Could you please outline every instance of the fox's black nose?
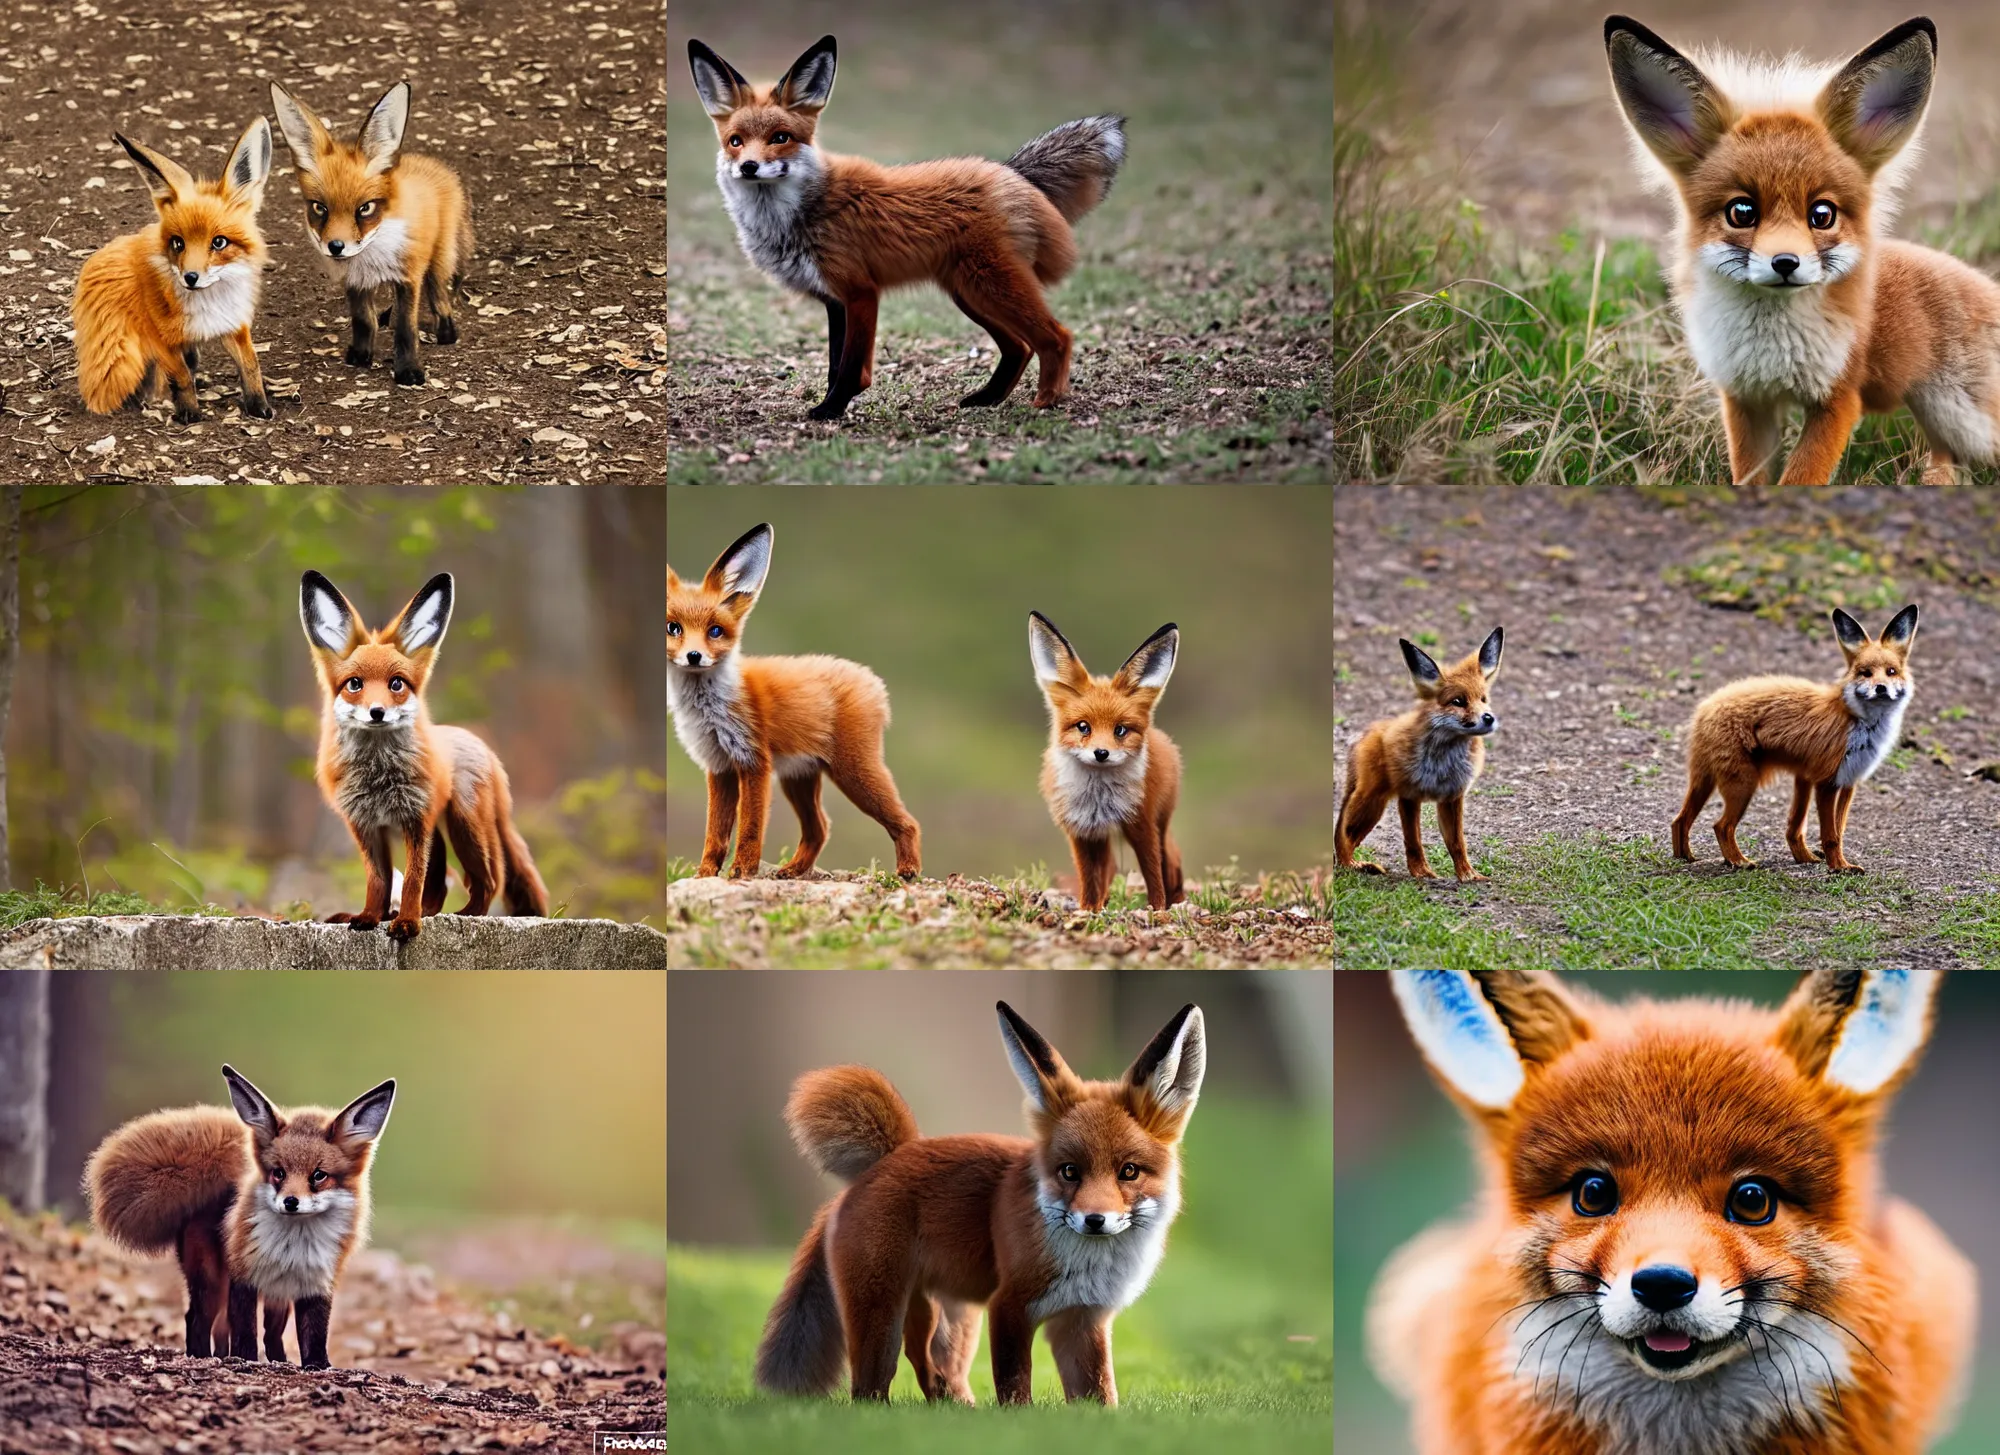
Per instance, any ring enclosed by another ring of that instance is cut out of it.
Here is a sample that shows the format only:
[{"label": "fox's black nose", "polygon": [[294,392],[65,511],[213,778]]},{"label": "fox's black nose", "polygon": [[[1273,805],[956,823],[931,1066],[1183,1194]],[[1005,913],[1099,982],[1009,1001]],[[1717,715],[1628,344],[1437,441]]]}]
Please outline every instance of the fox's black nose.
[{"label": "fox's black nose", "polygon": [[338,240],[328,240],[327,247],[329,254],[336,257],[341,256],[345,249],[345,242]]},{"label": "fox's black nose", "polygon": [[1782,253],[1772,256],[1771,266],[1781,277],[1788,279],[1800,268],[1800,259],[1796,254]]},{"label": "fox's black nose", "polygon": [[193,289],[198,286],[200,275],[195,272],[190,271],[183,274],[185,284],[189,289]]},{"label": "fox's black nose", "polygon": [[1095,1233],[1103,1231],[1105,1221],[1104,1214],[1092,1213],[1085,1216],[1085,1224],[1088,1231]]},{"label": "fox's black nose", "polygon": [[1496,724],[1497,720],[1491,712],[1482,713],[1481,722],[1482,728],[1492,729]]},{"label": "fox's black nose", "polygon": [[287,1195],[284,1200],[284,1204],[286,1212],[296,1212],[298,1207],[298,1198],[294,1195]]},{"label": "fox's black nose", "polygon": [[1699,1282],[1688,1270],[1669,1265],[1654,1265],[1639,1270],[1632,1275],[1631,1284],[1634,1297],[1649,1309],[1664,1313],[1684,1307],[1695,1298]]},{"label": "fox's black nose", "polygon": [[702,653],[690,650],[687,654],[687,662],[690,667],[698,667],[702,665],[703,659]]},{"label": "fox's black nose", "polygon": [[746,178],[756,177],[758,170],[758,163],[751,160],[745,160],[739,164],[740,175]]},{"label": "fox's black nose", "polygon": [[385,709],[378,706],[370,709],[372,721],[379,722],[383,721],[385,717]]},{"label": "fox's black nose", "polygon": [[1104,748],[1098,748],[1094,750],[1094,756],[1097,762],[1103,762],[1108,761],[1110,754],[1109,750]]}]

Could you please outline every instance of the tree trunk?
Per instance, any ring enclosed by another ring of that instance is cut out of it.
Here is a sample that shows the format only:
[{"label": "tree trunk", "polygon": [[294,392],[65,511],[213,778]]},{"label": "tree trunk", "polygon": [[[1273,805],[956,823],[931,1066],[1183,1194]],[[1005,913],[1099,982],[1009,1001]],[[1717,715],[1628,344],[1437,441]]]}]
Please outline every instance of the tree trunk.
[{"label": "tree trunk", "polygon": [[0,893],[11,888],[7,803],[6,738],[19,639],[19,544],[23,486],[17,485],[0,486]]},{"label": "tree trunk", "polygon": [[21,1210],[36,1210],[43,1206],[48,1132],[46,1112],[49,1030],[49,970],[27,970],[0,973],[0,1197]]}]

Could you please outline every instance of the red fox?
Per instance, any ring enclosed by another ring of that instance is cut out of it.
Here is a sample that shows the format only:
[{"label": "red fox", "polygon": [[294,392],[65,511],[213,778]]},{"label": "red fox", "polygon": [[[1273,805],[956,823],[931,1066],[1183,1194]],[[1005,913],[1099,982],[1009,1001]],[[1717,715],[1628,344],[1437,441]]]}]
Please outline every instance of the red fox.
[{"label": "red fox", "polygon": [[1498,719],[1489,707],[1489,687],[1499,671],[1504,644],[1503,628],[1495,627],[1478,651],[1447,671],[1413,643],[1398,639],[1420,705],[1398,717],[1373,722],[1349,752],[1346,788],[1335,824],[1337,864],[1376,875],[1384,872],[1378,864],[1355,861],[1354,853],[1393,799],[1399,805],[1408,872],[1415,878],[1433,879],[1421,834],[1421,804],[1436,801],[1439,827],[1460,882],[1485,880],[1471,865],[1464,834],[1464,798],[1484,765],[1484,739],[1497,729]]},{"label": "red fox", "polygon": [[1780,483],[1822,485],[1831,482],[1860,415],[1910,407],[1929,444],[1925,483],[1951,483],[1956,462],[1989,463],[2000,457],[2000,285],[1946,253],[1884,237],[1898,188],[1913,164],[1937,62],[1937,33],[1930,19],[1910,19],[1839,65],[1755,61],[1715,51],[1687,58],[1638,22],[1614,15],[1604,23],[1612,79],[1643,166],[1682,206],[1671,286],[1696,364],[1721,391],[1731,475],[1738,484],[1764,484],[1775,471],[1785,417],[1794,405],[1804,408],[1805,424]]},{"label": "red fox", "polygon": [[1165,732],[1152,725],[1152,714],[1175,666],[1179,639],[1177,625],[1168,622],[1148,638],[1112,677],[1093,677],[1056,626],[1037,611],[1029,613],[1029,655],[1049,708],[1051,740],[1046,752],[1039,786],[1054,820],[1071,842],[1083,910],[1097,911],[1106,904],[1115,866],[1112,832],[1119,829],[1132,847],[1146,885],[1149,908],[1160,910],[1185,900],[1181,855],[1168,830],[1181,784],[1181,754]]},{"label": "red fox", "polygon": [[782,879],[808,876],[827,841],[828,825],[820,800],[822,774],[830,778],[858,808],[883,826],[893,840],[898,875],[912,881],[921,873],[921,828],[901,802],[883,750],[890,714],[886,688],[877,675],[859,664],[828,656],[746,658],[738,649],[748,616],[758,600],[770,566],[775,531],[761,523],[724,550],[699,584],[684,581],[667,568],[668,703],[681,744],[707,775],[708,802],[700,876],[719,875],[734,831],[737,846],[730,878],[753,877],[759,872],[773,772],[800,819],[801,839],[793,855],[773,872]]},{"label": "red fox", "polygon": [[1918,1208],[1885,1190],[1875,1147],[1893,1091],[1913,1070],[1930,1031],[1938,972],[1903,968],[1811,971],[1781,1008],[1698,999],[1613,1005],[1537,972],[1393,971],[1394,994],[1431,1071],[1468,1116],[1482,1145],[1480,1194],[1470,1213],[1425,1230],[1393,1256],[1376,1282],[1368,1315],[1369,1354],[1381,1380],[1412,1404],[1416,1450],[1430,1455],[1917,1455],[1952,1427],[1972,1367],[1978,1272]]},{"label": "red fox", "polygon": [[1673,854],[1692,861],[1689,833],[1710,795],[1720,790],[1724,807],[1713,828],[1725,860],[1734,867],[1752,866],[1737,844],[1735,831],[1761,783],[1784,772],[1795,778],[1786,841],[1796,862],[1811,863],[1823,856],[1809,849],[1803,831],[1809,799],[1816,805],[1824,860],[1831,873],[1863,873],[1842,853],[1846,822],[1856,786],[1870,776],[1897,744],[1914,685],[1907,665],[1919,619],[1914,603],[1899,611],[1876,640],[1849,614],[1835,608],[1831,618],[1847,670],[1832,684],[1776,675],[1743,679],[1718,689],[1698,705],[1688,728],[1688,794],[1672,825]]},{"label": "red fox", "polygon": [[888,1400],[900,1342],[927,1400],[973,1404],[968,1378],[983,1306],[990,1322],[991,1366],[1000,1404],[1031,1403],[1033,1333],[1044,1324],[1066,1398],[1117,1404],[1109,1331],[1113,1317],[1140,1297],[1158,1267],[1179,1202],[1179,1144],[1199,1094],[1205,1066],[1204,1019],[1193,1003],[1178,1011],[1116,1082],[1085,1081],[1005,1002],[996,1004],[1010,1065],[1027,1092],[1028,1138],[992,1135],[921,1137],[908,1105],[880,1072],[858,1065],[810,1071],[796,1082],[784,1113],[799,1151],[820,1170],[850,1184],[819,1210],[795,1255],[790,1273],[767,1322],[755,1365],[758,1387],[779,1394],[831,1394],[848,1366],[853,1399]]},{"label": "red fox", "polygon": [[244,415],[272,418],[251,331],[268,254],[256,222],[273,156],[269,124],[261,115],[247,126],[232,151],[221,180],[199,181],[178,163],[119,134],[114,137],[146,178],[158,217],[157,225],[116,239],[90,256],[80,271],[71,304],[80,394],[87,409],[102,415],[143,401],[163,379],[173,403],[175,422],[187,424],[202,418],[195,385],[199,343],[222,338],[238,369]]},{"label": "red fox", "polygon": [[509,779],[496,753],[470,730],[432,723],[422,695],[450,619],[454,584],[449,572],[435,575],[383,629],[371,632],[338,589],[318,571],[306,571],[301,582],[301,618],[326,698],[316,776],[325,800],[344,820],[361,851],[368,873],[365,907],[359,914],[337,913],[328,921],[370,931],[388,916],[394,841],[400,837],[407,850],[400,905],[386,932],[401,941],[419,934],[421,917],[441,913],[447,889],[446,836],[459,859],[469,898],[458,913],[482,917],[503,887],[514,915],[540,918],[548,913],[547,892],[514,820]]},{"label": "red fox", "polygon": [[84,1188],[97,1230],[121,1245],[143,1254],[176,1251],[187,1287],[186,1353],[256,1360],[258,1299],[263,1301],[265,1358],[285,1363],[284,1330],[295,1308],[300,1362],[307,1370],[328,1368],[327,1340],[333,1294],[347,1259],[367,1242],[370,1207],[368,1175],[372,1152],[389,1118],[396,1082],[387,1079],[337,1112],[310,1106],[281,1112],[247,1079],[223,1065],[234,1113],[204,1104],[152,1113],[128,1122],[104,1139],[86,1163]]},{"label": "red fox", "polygon": [[[371,368],[378,321],[393,323],[393,377],[399,385],[423,385],[426,376],[419,359],[419,306],[432,312],[438,345],[453,345],[459,336],[453,313],[453,294],[474,247],[469,205],[457,173],[435,157],[401,151],[410,113],[412,88],[406,80],[391,87],[372,107],[353,142],[337,140],[321,120],[277,82],[271,84],[272,99],[306,205],[307,234],[328,271],[345,287],[352,329],[345,361],[356,368]],[[393,291],[392,307],[378,319],[376,295],[385,286]]]},{"label": "red fox", "polygon": [[746,256],[777,282],[825,304],[829,329],[827,394],[808,414],[819,421],[840,418],[853,398],[871,386],[879,295],[889,288],[933,281],[998,345],[999,362],[989,383],[960,400],[961,406],[998,405],[1011,396],[1032,354],[1040,362],[1035,407],[1051,407],[1069,395],[1072,335],[1050,312],[1042,291],[1070,274],[1078,258],[1071,225],[1104,200],[1126,155],[1125,117],[1101,115],[1070,121],[1027,144],[1004,164],[967,157],[890,166],[818,150],[816,127],[833,89],[837,46],[830,34],[809,48],[774,86],[758,89],[704,43],[689,41],[689,59],[697,92],[714,122],[719,140],[718,183]]}]

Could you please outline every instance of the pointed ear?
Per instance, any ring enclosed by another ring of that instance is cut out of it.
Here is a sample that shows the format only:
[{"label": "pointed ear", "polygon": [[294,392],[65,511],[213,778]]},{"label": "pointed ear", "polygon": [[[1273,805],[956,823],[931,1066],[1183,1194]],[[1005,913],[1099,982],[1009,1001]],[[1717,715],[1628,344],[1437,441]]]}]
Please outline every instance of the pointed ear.
[{"label": "pointed ear", "polygon": [[1056,1115],[1071,1102],[1080,1083],[1058,1052],[1006,1003],[996,1002],[1002,1039],[1012,1068],[1033,1107],[1042,1113]]},{"label": "pointed ear", "polygon": [[1490,683],[1496,676],[1500,668],[1504,642],[1503,629],[1497,626],[1487,637],[1479,650],[1477,660],[1484,678]]},{"label": "pointed ear", "polygon": [[1124,1080],[1139,1090],[1146,1102],[1167,1120],[1176,1134],[1184,1124],[1198,1098],[1205,1070],[1205,1033],[1202,1013],[1196,1004],[1185,1005],[1157,1034],[1129,1067]]},{"label": "pointed ear", "polygon": [[231,154],[224,173],[225,185],[231,194],[249,201],[253,212],[261,202],[263,190],[270,173],[273,151],[273,144],[269,121],[260,114],[245,129]]},{"label": "pointed ear", "polygon": [[428,581],[397,616],[384,629],[387,636],[399,644],[401,650],[413,657],[434,652],[441,643],[449,624],[454,599],[453,578],[449,573],[439,573]]},{"label": "pointed ear", "polygon": [[697,92],[710,116],[717,119],[726,117],[753,99],[754,91],[749,82],[730,64],[702,42],[690,38],[688,46],[689,63]]},{"label": "pointed ear", "polygon": [[379,98],[364,120],[357,136],[357,143],[367,160],[369,176],[381,175],[395,166],[407,127],[413,89],[407,80],[395,84]]},{"label": "pointed ear", "polygon": [[396,1086],[394,1078],[381,1083],[356,1099],[338,1113],[327,1130],[326,1139],[352,1150],[376,1140],[388,1121]]},{"label": "pointed ear", "polygon": [[283,86],[274,81],[270,86],[271,97],[279,128],[287,143],[295,170],[317,176],[319,156],[330,140],[329,133],[317,116],[291,96]]},{"label": "pointed ear", "polygon": [[1089,674],[1066,639],[1053,623],[1036,611],[1030,611],[1029,642],[1031,662],[1039,682],[1045,685],[1061,685],[1079,690],[1087,684]]},{"label": "pointed ear", "polygon": [[729,546],[716,560],[704,578],[704,589],[728,597],[743,595],[754,598],[761,590],[769,571],[774,545],[774,529],[769,523],[763,523],[754,527]]},{"label": "pointed ear", "polygon": [[793,64],[779,82],[774,93],[774,101],[779,106],[816,115],[826,106],[834,86],[836,63],[836,44],[833,35],[826,35],[805,51]]},{"label": "pointed ear", "polygon": [[221,1068],[228,1086],[232,1105],[240,1119],[262,1140],[267,1141],[277,1136],[284,1126],[283,1120],[269,1099],[257,1088],[225,1063]]},{"label": "pointed ear", "polygon": [[1879,639],[1883,645],[1901,646],[1906,656],[1912,645],[1918,624],[1918,606],[1911,603],[1901,610],[1884,629]]},{"label": "pointed ear", "polygon": [[194,178],[186,169],[162,154],[132,141],[120,134],[114,133],[115,139],[138,167],[156,205],[172,203],[179,197],[191,194],[197,186]]},{"label": "pointed ear", "polygon": [[330,653],[337,657],[344,656],[366,633],[357,615],[346,599],[329,580],[317,571],[309,570],[303,574],[301,582],[300,617],[309,643],[316,649]]},{"label": "pointed ear", "polygon": [[1516,971],[1401,970],[1392,973],[1392,987],[1407,1024],[1431,1068],[1452,1092],[1478,1111],[1503,1111],[1510,1107],[1531,1069],[1548,1064],[1591,1034],[1582,1008],[1551,975]]},{"label": "pointed ear", "polygon": [[1615,92],[1626,120],[1641,142],[1675,174],[1686,174],[1704,158],[1735,120],[1730,102],[1694,64],[1650,30],[1627,17],[1615,15],[1605,21],[1605,42]]},{"label": "pointed ear", "polygon": [[1839,646],[1845,658],[1851,662],[1857,652],[1871,641],[1867,632],[1856,619],[1843,610],[1836,608],[1831,611],[1831,619]]},{"label": "pointed ear", "polygon": [[1146,640],[1121,667],[1115,679],[1128,690],[1163,690],[1171,676],[1177,656],[1178,628],[1174,623],[1167,623]]},{"label": "pointed ear", "polygon": [[1399,639],[1399,646],[1418,696],[1427,698],[1433,695],[1442,677],[1442,671],[1431,656],[1407,640]]},{"label": "pointed ear", "polygon": [[1810,972],[1784,1005],[1776,1042],[1805,1076],[1863,1097],[1886,1093],[1914,1069],[1930,1032],[1940,971],[1904,969],[1842,969]]},{"label": "pointed ear", "polygon": [[1839,146],[1871,174],[1884,165],[1915,137],[1925,113],[1936,68],[1937,40],[1935,27],[1929,19],[1918,17],[1897,26],[1854,57],[1827,84],[1816,101],[1819,114]]}]

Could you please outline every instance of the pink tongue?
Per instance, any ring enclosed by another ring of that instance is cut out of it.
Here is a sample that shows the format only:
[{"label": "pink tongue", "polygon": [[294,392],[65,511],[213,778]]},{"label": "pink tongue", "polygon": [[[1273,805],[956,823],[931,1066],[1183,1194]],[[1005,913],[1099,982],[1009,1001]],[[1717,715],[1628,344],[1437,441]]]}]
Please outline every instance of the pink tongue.
[{"label": "pink tongue", "polygon": [[1646,1346],[1655,1352],[1670,1353],[1684,1352],[1691,1347],[1692,1340],[1687,1334],[1676,1332],[1657,1332],[1647,1334],[1644,1339]]}]

